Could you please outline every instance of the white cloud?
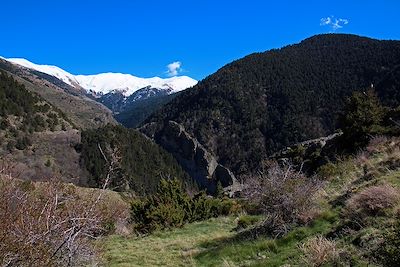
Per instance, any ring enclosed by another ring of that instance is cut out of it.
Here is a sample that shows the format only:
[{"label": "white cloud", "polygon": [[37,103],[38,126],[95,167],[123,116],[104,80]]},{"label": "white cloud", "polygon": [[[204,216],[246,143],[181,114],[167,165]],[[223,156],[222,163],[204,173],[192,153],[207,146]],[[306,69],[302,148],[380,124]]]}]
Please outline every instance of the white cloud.
[{"label": "white cloud", "polygon": [[337,30],[342,28],[349,23],[349,21],[348,19],[338,18],[333,17],[335,16],[331,16],[329,17],[321,18],[320,22],[320,26],[326,26],[330,27],[332,32],[334,32]]},{"label": "white cloud", "polygon": [[180,61],[176,61],[167,65],[167,69],[169,69],[165,72],[170,76],[177,76],[182,70],[182,63]]}]

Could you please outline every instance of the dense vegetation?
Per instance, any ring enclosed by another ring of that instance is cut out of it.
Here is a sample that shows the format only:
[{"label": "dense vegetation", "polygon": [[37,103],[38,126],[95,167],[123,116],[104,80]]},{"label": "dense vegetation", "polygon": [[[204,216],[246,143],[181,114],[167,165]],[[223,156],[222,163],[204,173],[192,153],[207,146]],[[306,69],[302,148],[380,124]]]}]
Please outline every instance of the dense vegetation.
[{"label": "dense vegetation", "polygon": [[219,157],[219,162],[230,168],[237,174],[256,170],[265,156],[284,147],[301,141],[326,135],[332,133],[337,127],[336,122],[339,114],[342,110],[347,96],[356,91],[374,84],[377,94],[385,104],[395,108],[400,102],[400,95],[398,94],[399,80],[397,75],[400,63],[400,41],[382,41],[350,35],[336,34],[328,34],[309,38],[298,44],[262,53],[256,53],[227,65],[214,74],[202,81],[192,89],[185,91],[146,121],[162,123],[165,119],[179,122],[203,144]]},{"label": "dense vegetation", "polygon": [[26,91],[26,89],[22,85],[18,83],[12,78],[7,75],[3,72],[0,72],[0,115],[3,117],[9,115],[23,116],[27,116],[32,113],[36,109],[35,104],[39,101],[38,97]]},{"label": "dense vegetation", "polygon": [[371,136],[381,135],[389,132],[391,127],[390,126],[391,122],[387,120],[388,114],[394,113],[388,108],[386,108],[381,104],[379,99],[371,88],[370,89],[364,92],[356,92],[347,100],[342,114],[339,120],[339,125],[343,132],[343,136],[341,138],[342,144],[353,150],[364,146],[368,143]]},{"label": "dense vegetation", "polygon": [[[125,191],[133,191],[139,194],[154,193],[159,182],[163,178],[177,178],[189,187],[195,186],[191,179],[181,168],[173,157],[157,145],[137,131],[128,129],[121,126],[115,126],[109,125],[102,128],[83,131],[81,135],[82,137],[82,143],[79,148],[81,152],[81,160],[84,168],[88,170],[91,176],[87,183],[89,186],[98,187],[102,185],[109,169],[107,160],[110,161],[112,157],[116,157],[119,165],[114,169],[111,187],[116,190]],[[106,159],[103,157],[101,150],[105,153]]]},{"label": "dense vegetation", "polygon": [[157,188],[157,192],[153,195],[148,196],[142,199],[135,200],[132,204],[131,218],[134,230],[140,233],[147,233],[159,230],[177,227],[181,227],[186,224],[192,222],[205,220],[214,217],[231,215],[240,211],[240,205],[233,200],[218,198],[215,199],[207,197],[205,193],[200,193],[193,197],[190,197],[180,182],[176,179],[168,180],[162,179]]}]

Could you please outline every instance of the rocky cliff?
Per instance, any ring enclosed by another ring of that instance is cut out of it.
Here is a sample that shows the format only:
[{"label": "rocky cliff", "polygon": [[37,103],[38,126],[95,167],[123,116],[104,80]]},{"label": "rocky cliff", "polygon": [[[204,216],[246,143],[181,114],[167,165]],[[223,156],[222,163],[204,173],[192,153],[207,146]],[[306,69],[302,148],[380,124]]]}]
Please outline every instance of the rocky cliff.
[{"label": "rocky cliff", "polygon": [[206,189],[210,193],[214,193],[219,182],[224,188],[229,188],[230,191],[235,191],[239,188],[239,184],[233,173],[229,169],[218,163],[217,159],[210,152],[206,150],[204,146],[198,142],[198,140],[190,135],[183,126],[173,121],[167,121],[163,125],[155,124],[148,124],[142,127],[141,131],[173,155],[185,170],[196,180],[200,187]]}]

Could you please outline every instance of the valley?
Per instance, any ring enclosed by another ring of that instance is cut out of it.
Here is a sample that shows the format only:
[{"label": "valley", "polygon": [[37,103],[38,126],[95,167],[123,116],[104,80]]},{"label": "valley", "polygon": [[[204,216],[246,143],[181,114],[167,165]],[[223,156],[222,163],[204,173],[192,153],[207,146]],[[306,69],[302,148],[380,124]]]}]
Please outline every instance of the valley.
[{"label": "valley", "polygon": [[0,266],[395,266],[399,265],[400,175],[400,41],[374,39],[351,34],[317,34],[296,44],[245,56],[230,63],[200,81],[184,76],[141,78],[129,74],[105,73],[94,75],[74,75],[56,66],[35,64],[25,59],[0,58]]}]

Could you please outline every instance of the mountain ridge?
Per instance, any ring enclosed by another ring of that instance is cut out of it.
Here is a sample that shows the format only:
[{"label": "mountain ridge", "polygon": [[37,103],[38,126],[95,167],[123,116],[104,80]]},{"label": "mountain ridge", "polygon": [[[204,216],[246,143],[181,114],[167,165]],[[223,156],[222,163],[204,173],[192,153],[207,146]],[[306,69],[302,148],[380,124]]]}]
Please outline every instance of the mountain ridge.
[{"label": "mountain ridge", "polygon": [[92,93],[100,95],[104,95],[116,90],[120,92],[127,97],[131,95],[138,90],[150,86],[156,88],[167,90],[171,90],[171,92],[178,92],[193,86],[198,83],[197,81],[187,76],[177,76],[163,79],[159,77],[145,78],[136,77],[130,74],[116,73],[109,72],[92,75],[74,75],[56,66],[36,64],[22,58],[1,58],[15,64],[31,69],[42,72],[55,77],[68,84],[76,88],[84,88],[88,93]]}]

